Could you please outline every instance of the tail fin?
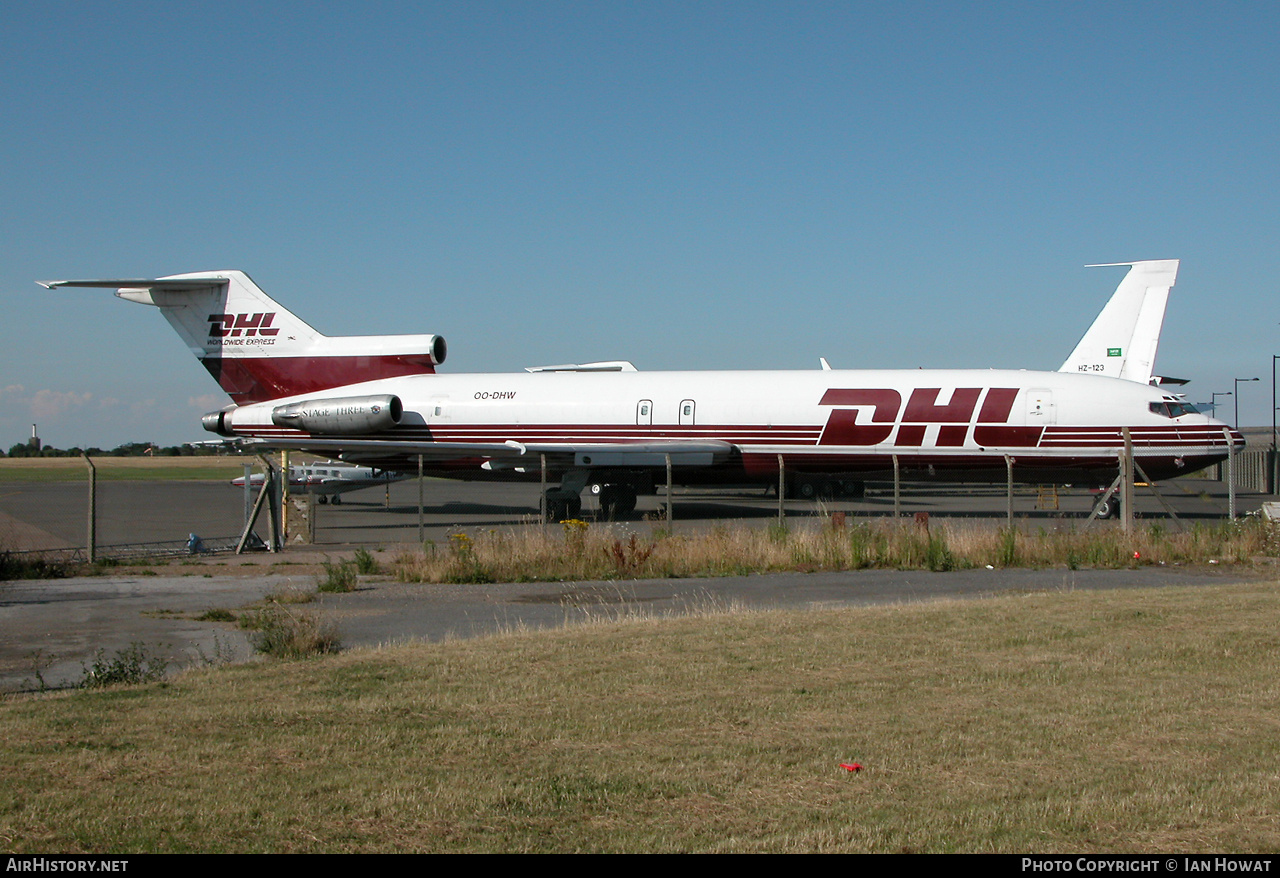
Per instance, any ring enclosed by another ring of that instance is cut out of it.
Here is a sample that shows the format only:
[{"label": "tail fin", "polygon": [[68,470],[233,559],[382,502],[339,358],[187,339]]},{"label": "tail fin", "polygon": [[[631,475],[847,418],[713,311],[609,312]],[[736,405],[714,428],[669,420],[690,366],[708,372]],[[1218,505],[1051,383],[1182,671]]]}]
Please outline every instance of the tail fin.
[{"label": "tail fin", "polygon": [[406,335],[327,338],[270,298],[243,272],[233,270],[184,274],[154,279],[89,280],[38,282],[49,290],[64,287],[116,288],[119,298],[159,307],[167,320],[219,384],[237,404],[252,403],[383,378],[434,372],[434,366],[445,361],[445,339],[434,335]]},{"label": "tail fin", "polygon": [[1177,259],[1108,264],[1132,266],[1107,304],[1059,371],[1098,374],[1150,384],[1169,291],[1175,284],[1179,263]]}]

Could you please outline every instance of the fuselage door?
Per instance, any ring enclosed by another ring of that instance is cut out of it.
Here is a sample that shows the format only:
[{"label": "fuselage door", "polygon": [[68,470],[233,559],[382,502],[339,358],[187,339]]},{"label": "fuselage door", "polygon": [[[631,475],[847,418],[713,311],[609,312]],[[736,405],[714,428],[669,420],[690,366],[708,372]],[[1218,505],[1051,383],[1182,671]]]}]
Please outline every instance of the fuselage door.
[{"label": "fuselage door", "polygon": [[636,421],[637,425],[646,426],[652,425],[653,421],[653,405],[652,401],[647,399],[638,401],[636,412]]},{"label": "fuselage door", "polygon": [[1028,426],[1043,426],[1056,424],[1056,409],[1054,404],[1052,391],[1047,389],[1033,389],[1026,390],[1027,410],[1027,418],[1026,422]]},{"label": "fuselage door", "polygon": [[679,425],[684,426],[691,426],[695,424],[695,401],[689,399],[681,400],[679,412]]}]

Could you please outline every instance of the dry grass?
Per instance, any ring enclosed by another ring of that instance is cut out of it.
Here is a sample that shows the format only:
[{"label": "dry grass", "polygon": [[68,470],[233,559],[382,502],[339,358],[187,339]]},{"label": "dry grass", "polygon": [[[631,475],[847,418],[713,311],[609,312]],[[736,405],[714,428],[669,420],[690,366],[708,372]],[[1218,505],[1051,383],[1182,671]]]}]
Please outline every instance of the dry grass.
[{"label": "dry grass", "polygon": [[[239,457],[103,457],[92,457],[98,479],[108,481],[133,480],[227,480],[243,475],[245,462],[257,463],[256,459]],[[88,469],[81,458],[0,458],[0,483],[15,482],[88,481]]]},{"label": "dry grass", "polygon": [[851,570],[869,568],[946,570],[976,567],[1018,567],[1111,568],[1167,564],[1243,564],[1259,557],[1280,555],[1280,537],[1274,527],[1255,521],[1196,527],[1186,533],[1170,533],[1161,525],[1151,525],[1126,537],[1118,526],[1102,525],[1077,532],[1019,532],[973,524],[935,521],[928,530],[909,522],[882,519],[845,526],[828,525],[793,529],[733,526],[690,535],[671,535],[657,529],[645,536],[620,526],[591,526],[579,520],[546,529],[534,527],[452,534],[445,546],[429,544],[421,551],[404,552],[391,563],[394,574],[403,581],[452,582],[504,582],[721,576],[783,571]]},{"label": "dry grass", "polygon": [[[1280,843],[1280,721],[1280,602],[1272,585],[1039,595],[977,601],[815,612],[716,613],[699,618],[622,620],[547,632],[342,654],[310,661],[201,671],[149,686],[10,699],[0,712],[0,846],[12,852],[269,851],[1274,851]],[[854,776],[838,766],[854,759],[865,767]]]}]

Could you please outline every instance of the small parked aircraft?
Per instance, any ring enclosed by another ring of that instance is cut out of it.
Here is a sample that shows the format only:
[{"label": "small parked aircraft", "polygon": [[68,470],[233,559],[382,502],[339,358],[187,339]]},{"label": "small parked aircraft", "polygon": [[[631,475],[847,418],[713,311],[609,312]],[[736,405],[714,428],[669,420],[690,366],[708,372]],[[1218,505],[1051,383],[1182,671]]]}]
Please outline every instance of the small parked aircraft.
[{"label": "small parked aircraft", "polygon": [[[291,493],[304,493],[316,495],[318,503],[340,505],[342,494],[377,486],[382,486],[409,478],[409,474],[333,461],[325,461],[309,464],[289,466],[289,484]],[[249,476],[250,487],[260,487],[265,479],[262,473]],[[238,487],[245,486],[245,477],[241,476],[232,480],[231,484]]]}]

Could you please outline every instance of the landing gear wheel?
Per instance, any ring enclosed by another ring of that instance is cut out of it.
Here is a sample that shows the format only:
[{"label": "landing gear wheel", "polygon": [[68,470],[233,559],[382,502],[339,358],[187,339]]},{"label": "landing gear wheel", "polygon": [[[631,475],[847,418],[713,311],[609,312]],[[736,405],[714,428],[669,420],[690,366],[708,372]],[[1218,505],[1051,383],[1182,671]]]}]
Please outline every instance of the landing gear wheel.
[{"label": "landing gear wheel", "polygon": [[546,500],[547,517],[548,523],[558,523],[568,518],[568,512],[567,501],[562,499],[555,499],[548,497]]},{"label": "landing gear wheel", "polygon": [[326,505],[329,501],[329,496],[321,494],[317,496],[317,503],[321,505]]},{"label": "landing gear wheel", "polygon": [[1108,519],[1116,517],[1118,513],[1120,504],[1118,498],[1112,496],[1101,501],[1096,508],[1096,517],[1100,519]]},{"label": "landing gear wheel", "polygon": [[331,501],[332,505],[341,505],[342,501],[340,495],[336,494],[332,496]]},{"label": "landing gear wheel", "polygon": [[635,510],[637,499],[637,493],[634,487],[624,484],[608,484],[602,486],[599,495],[600,510],[601,518],[605,520],[616,520]]},{"label": "landing gear wheel", "polygon": [[581,501],[579,497],[568,492],[563,492],[557,489],[547,491],[546,500],[547,519],[549,523],[557,523],[570,519],[577,518],[581,512]]},{"label": "landing gear wheel", "polygon": [[807,500],[818,499],[831,499],[834,495],[835,485],[828,479],[818,476],[802,476],[796,480],[794,492],[799,498]]},{"label": "landing gear wheel", "polygon": [[617,485],[602,485],[598,494],[601,520],[610,521],[618,518],[620,501],[620,492]]},{"label": "landing gear wheel", "polygon": [[621,487],[621,495],[619,507],[620,514],[628,514],[634,511],[636,507],[638,498],[636,489],[633,486],[627,485]]}]

